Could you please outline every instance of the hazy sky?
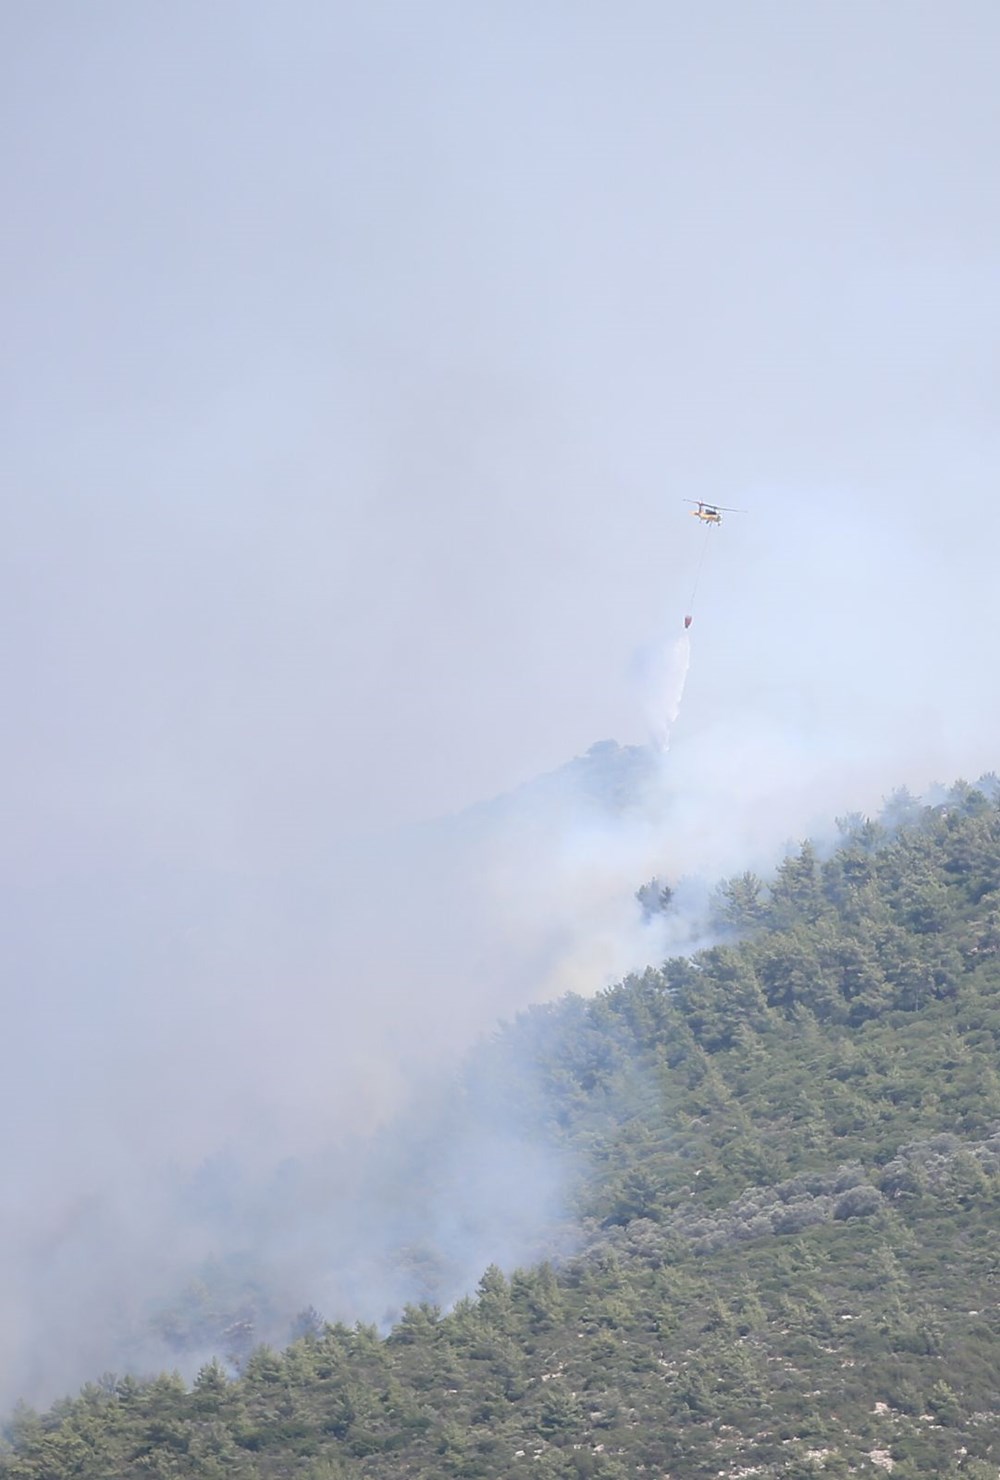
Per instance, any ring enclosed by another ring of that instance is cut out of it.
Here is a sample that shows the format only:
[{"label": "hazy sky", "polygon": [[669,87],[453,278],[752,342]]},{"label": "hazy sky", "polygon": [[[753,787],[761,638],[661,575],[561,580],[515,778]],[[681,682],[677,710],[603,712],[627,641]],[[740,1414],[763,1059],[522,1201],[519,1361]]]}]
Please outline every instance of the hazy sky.
[{"label": "hazy sky", "polygon": [[[3,493],[0,530],[4,812],[7,1188],[31,1242],[38,1187],[65,1161],[86,1186],[90,1145],[112,1179],[155,1151],[211,1149],[212,1137],[267,1124],[290,1099],[315,1114],[323,1058],[349,1064],[340,1097],[379,1096],[385,1013],[357,1006],[368,987],[338,963],[336,899],[307,896],[312,870],[349,867],[349,840],[460,809],[559,764],[601,738],[646,739],[639,671],[686,611],[702,536],[683,497],[745,506],[713,536],[697,599],[690,678],[674,745],[688,837],[741,829],[736,815],[786,810],[792,833],[825,807],[872,806],[893,785],[972,775],[1000,764],[1000,687],[997,683],[1000,256],[999,10],[994,3],[516,0],[350,4],[248,0],[8,0],[0,20]],[[377,959],[393,929],[373,911],[369,945]]]},{"label": "hazy sky", "polygon": [[988,664],[996,605],[996,371],[1000,293],[996,7],[986,4],[430,4],[192,4],[9,4],[3,24],[4,531],[5,773],[19,778],[11,842],[44,850],[75,838],[234,854],[330,828],[432,814],[504,788],[604,736],[643,738],[629,671],[634,647],[685,604],[697,532],[679,499],[703,496],[753,508],[729,525],[698,614],[698,711],[726,714],[734,698],[855,712],[854,723],[919,731],[947,767],[951,733],[984,739],[997,710]]}]

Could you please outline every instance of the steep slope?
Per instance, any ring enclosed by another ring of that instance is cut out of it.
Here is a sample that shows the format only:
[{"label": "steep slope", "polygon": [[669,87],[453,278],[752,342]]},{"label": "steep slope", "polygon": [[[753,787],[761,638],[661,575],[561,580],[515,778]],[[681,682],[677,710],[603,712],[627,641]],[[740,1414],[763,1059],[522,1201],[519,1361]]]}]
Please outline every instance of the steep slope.
[{"label": "steep slope", "polygon": [[16,1414],[0,1475],[61,1480],[61,1476],[511,1476],[800,1476],[813,1473],[996,1477],[1000,1460],[1000,1074],[1000,809],[983,792],[960,786],[937,808],[896,807],[902,826],[849,822],[841,848],[823,861],[809,844],[784,862],[769,886],[745,874],[717,894],[717,946],[627,981],[589,1002],[576,998],[529,1012],[473,1055],[451,1111],[457,1120],[481,1102],[505,1106],[514,1131],[531,1135],[576,1169],[571,1194],[581,1230],[579,1251],[556,1266],[484,1274],[477,1295],[448,1312],[412,1306],[388,1337],[310,1319],[286,1353],[258,1349],[235,1380],[210,1363],[189,1392],[178,1378],[104,1380],[46,1415]]}]

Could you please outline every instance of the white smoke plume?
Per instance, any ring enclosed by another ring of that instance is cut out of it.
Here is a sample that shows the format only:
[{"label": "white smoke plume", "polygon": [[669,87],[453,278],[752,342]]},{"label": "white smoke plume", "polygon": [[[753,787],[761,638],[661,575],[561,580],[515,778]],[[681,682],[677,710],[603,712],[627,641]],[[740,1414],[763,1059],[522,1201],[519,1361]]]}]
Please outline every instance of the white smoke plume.
[{"label": "white smoke plume", "polygon": [[[501,1123],[466,1141],[439,1173],[437,1206],[416,1207],[403,1172],[375,1191],[351,1170],[370,1138],[498,1019],[571,986],[585,993],[683,943],[690,880],[756,867],[839,811],[876,807],[889,789],[995,766],[1000,700],[995,671],[998,423],[984,386],[998,301],[995,80],[1000,8],[978,2],[956,28],[939,7],[814,10],[776,0],[787,25],[713,24],[700,9],[636,0],[642,23],[623,28],[611,7],[553,7],[397,6],[252,6],[253,25],[177,0],[170,6],[59,7],[5,6],[3,49],[19,79],[9,98],[7,301],[0,611],[6,721],[0,729],[0,970],[6,1008],[0,1054],[0,1402],[45,1398],[130,1358],[127,1336],[207,1260],[257,1262],[275,1298],[380,1318],[407,1294],[388,1255],[360,1267],[375,1225],[426,1245],[467,1197],[449,1241],[462,1278],[496,1258],[530,1258],[530,1228],[501,1236],[494,1210],[525,1160]],[[697,582],[697,525],[663,486],[751,508],[701,545],[717,576],[698,590],[699,681],[685,688],[686,639],[658,652],[641,715],[621,655]],[[645,924],[633,891],[655,875],[675,889],[670,912]],[[605,745],[526,787],[600,734],[636,735],[654,747]],[[978,532],[942,504],[941,489],[956,489]]]},{"label": "white smoke plume", "polygon": [[646,684],[646,711],[650,734],[654,745],[664,753],[669,747],[671,732],[679,716],[691,660],[690,634],[686,629],[682,634],[664,644],[653,656],[649,663]]}]

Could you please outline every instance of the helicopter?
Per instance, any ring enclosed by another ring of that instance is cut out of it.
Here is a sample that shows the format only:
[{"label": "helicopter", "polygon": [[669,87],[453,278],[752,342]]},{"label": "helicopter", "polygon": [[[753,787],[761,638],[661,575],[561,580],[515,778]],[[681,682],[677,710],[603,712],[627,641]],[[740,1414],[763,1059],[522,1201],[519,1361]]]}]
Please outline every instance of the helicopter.
[{"label": "helicopter", "polygon": [[691,514],[707,525],[719,525],[722,521],[722,513],[727,512],[746,512],[745,510],[713,505],[691,499],[685,499],[684,501],[696,505]]},{"label": "helicopter", "polygon": [[[691,513],[705,526],[706,536],[703,541],[695,575],[695,580],[690,603],[692,606],[709,541],[709,527],[721,525],[723,513],[736,512],[747,512],[747,510],[716,505],[688,498],[683,501],[695,505]],[[684,631],[690,630],[693,620],[693,614],[684,615]]]}]

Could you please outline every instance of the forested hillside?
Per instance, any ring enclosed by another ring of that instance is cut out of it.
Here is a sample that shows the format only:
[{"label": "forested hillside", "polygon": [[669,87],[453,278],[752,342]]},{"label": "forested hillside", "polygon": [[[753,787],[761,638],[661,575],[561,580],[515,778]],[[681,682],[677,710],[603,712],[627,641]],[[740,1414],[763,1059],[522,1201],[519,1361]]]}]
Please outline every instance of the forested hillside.
[{"label": "forested hillside", "polygon": [[25,1480],[157,1476],[251,1477],[553,1476],[798,1477],[806,1474],[997,1477],[1000,1464],[1000,807],[988,784],[958,787],[933,808],[898,797],[881,823],[852,819],[830,857],[806,843],[767,884],[747,873],[717,890],[714,947],[628,980],[590,1001],[574,998],[528,1013],[474,1054],[452,1111],[459,1120],[463,1095],[492,1096],[519,1126],[572,1161],[577,1252],[555,1265],[484,1273],[477,1293],[449,1311],[412,1307],[387,1335],[303,1317],[300,1337],[282,1352],[258,1348],[235,1375],[210,1362],[189,1389],[177,1376],[104,1378],[42,1416],[21,1408],[12,1420],[0,1475]]}]

